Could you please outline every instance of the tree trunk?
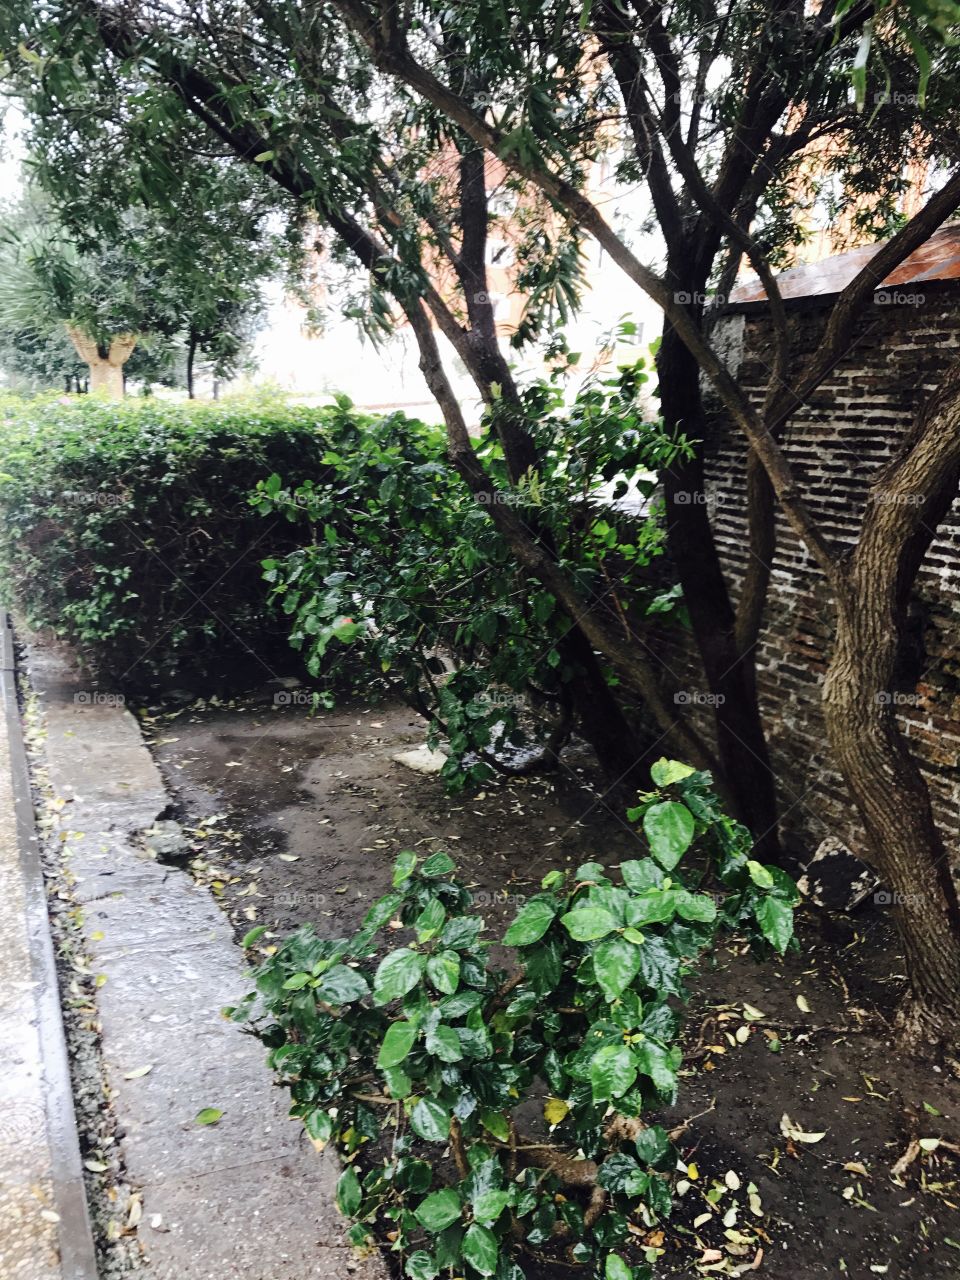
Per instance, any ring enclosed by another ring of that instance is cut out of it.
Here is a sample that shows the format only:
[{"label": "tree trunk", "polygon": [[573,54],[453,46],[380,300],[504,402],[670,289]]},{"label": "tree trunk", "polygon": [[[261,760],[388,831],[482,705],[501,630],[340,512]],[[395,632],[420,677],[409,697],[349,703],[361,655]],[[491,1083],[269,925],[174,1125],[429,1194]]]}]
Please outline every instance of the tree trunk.
[{"label": "tree trunk", "polygon": [[94,394],[99,393],[110,399],[122,399],[124,395],[124,384],[123,367],[135,347],[137,339],[135,335],[117,335],[110,340],[109,347],[104,346],[74,326],[68,325],[67,332],[79,357],[89,366],[89,391]]},{"label": "tree trunk", "polygon": [[191,400],[195,399],[194,376],[194,365],[197,347],[197,334],[191,329],[189,336],[186,366],[186,373],[188,397]]},{"label": "tree trunk", "polygon": [[741,654],[736,637],[736,619],[710,523],[704,472],[705,421],[697,362],[670,326],[666,326],[657,359],[662,410],[667,427],[696,442],[693,458],[678,461],[662,473],[667,512],[667,542],[673,565],[678,574],[709,690],[676,690],[680,698],[707,691],[712,699],[722,777],[718,779],[736,815],[755,835],[757,849],[765,861],[778,862],[780,855],[776,790],[757,699],[753,650]]},{"label": "tree trunk", "polygon": [[960,368],[956,366],[931,401],[900,458],[882,470],[872,487],[861,538],[833,581],[838,603],[835,648],[823,689],[823,706],[831,748],[860,813],[870,843],[868,858],[888,887],[905,954],[911,989],[897,1017],[901,1040],[912,1049],[931,1042],[955,1047],[960,1037],[960,903],[948,853],[934,820],[928,787],[898,726],[892,694],[897,654],[906,619],[910,593],[923,557],[956,493],[960,463]]}]

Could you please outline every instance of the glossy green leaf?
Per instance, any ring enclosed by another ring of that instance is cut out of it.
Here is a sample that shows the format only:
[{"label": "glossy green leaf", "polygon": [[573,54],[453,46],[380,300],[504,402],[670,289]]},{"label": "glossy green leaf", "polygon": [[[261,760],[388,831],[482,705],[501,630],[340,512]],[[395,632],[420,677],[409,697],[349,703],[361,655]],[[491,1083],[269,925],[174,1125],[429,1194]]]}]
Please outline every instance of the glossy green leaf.
[{"label": "glossy green leaf", "polygon": [[596,949],[593,956],[594,971],[598,982],[608,1000],[613,1002],[630,984],[640,969],[640,954],[637,946],[621,937],[612,937],[601,942]]},{"label": "glossy green leaf", "polygon": [[603,908],[583,906],[578,907],[562,916],[561,921],[575,940],[580,941],[594,940],[604,937],[617,928],[617,922],[611,914]]},{"label": "glossy green leaf", "polygon": [[590,1063],[590,1080],[594,1101],[610,1100],[622,1096],[634,1083],[637,1073],[630,1050],[626,1045],[610,1044],[602,1047],[592,1056]]},{"label": "glossy green leaf", "polygon": [[692,843],[695,833],[695,820],[686,805],[675,801],[664,801],[647,808],[643,818],[643,828],[654,858],[667,871],[672,870]]},{"label": "glossy green leaf", "polygon": [[450,1113],[438,1102],[431,1098],[421,1098],[412,1109],[410,1116],[411,1128],[421,1137],[428,1141],[436,1142],[445,1141],[449,1138],[451,1118]]},{"label": "glossy green leaf", "polygon": [[546,898],[534,898],[522,907],[504,935],[504,944],[510,946],[528,946],[537,941],[545,934],[557,913],[557,906]]},{"label": "glossy green leaf", "polygon": [[381,1069],[395,1067],[407,1057],[416,1039],[417,1029],[415,1025],[409,1022],[404,1021],[391,1024],[386,1033],[377,1058],[377,1064]]},{"label": "glossy green leaf", "polygon": [[456,1190],[448,1187],[433,1193],[425,1198],[414,1212],[417,1219],[428,1233],[435,1234],[442,1231],[460,1218],[462,1210],[460,1196]]},{"label": "glossy green leaf", "polygon": [[376,972],[374,982],[374,1003],[383,1004],[403,996],[415,987],[421,979],[426,965],[426,956],[415,952],[408,948],[400,948],[387,955],[380,964]]},{"label": "glossy green leaf", "polygon": [[468,1229],[464,1238],[462,1248],[464,1260],[468,1262],[473,1269],[483,1276],[493,1276],[496,1272],[499,1253],[499,1246],[497,1238],[488,1228],[475,1221]]}]

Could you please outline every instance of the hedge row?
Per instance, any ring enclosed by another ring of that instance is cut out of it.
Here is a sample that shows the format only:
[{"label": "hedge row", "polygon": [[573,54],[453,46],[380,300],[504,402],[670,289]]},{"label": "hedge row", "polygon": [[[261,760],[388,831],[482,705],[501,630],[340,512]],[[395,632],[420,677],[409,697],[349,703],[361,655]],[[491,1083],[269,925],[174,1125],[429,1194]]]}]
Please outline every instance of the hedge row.
[{"label": "hedge row", "polygon": [[89,397],[47,397],[26,401],[12,396],[0,399],[0,505],[4,515],[0,555],[5,590],[35,627],[48,627],[77,645],[94,664],[133,689],[172,681],[196,688],[197,677],[217,678],[238,661],[290,672],[289,621],[269,600],[260,562],[269,556],[285,556],[311,533],[278,513],[267,519],[249,501],[258,482],[277,472],[300,483],[324,473],[325,427],[335,422],[340,436],[346,423],[360,433],[372,423],[344,400],[325,408],[291,406],[262,398],[196,406],[153,399],[112,403]]}]

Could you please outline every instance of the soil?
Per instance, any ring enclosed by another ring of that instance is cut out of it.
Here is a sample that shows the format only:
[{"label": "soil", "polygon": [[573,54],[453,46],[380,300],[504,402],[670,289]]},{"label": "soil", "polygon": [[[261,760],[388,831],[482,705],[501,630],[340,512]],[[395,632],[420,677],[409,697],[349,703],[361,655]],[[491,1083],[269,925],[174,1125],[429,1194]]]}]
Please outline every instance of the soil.
[{"label": "soil", "polygon": [[[663,1233],[651,1233],[646,1243],[661,1251],[656,1274],[673,1276],[728,1275],[741,1266],[770,1280],[810,1280],[828,1276],[928,1280],[960,1277],[960,1172],[956,1150],[920,1151],[898,1177],[890,1171],[917,1137],[957,1144],[960,1136],[960,1083],[948,1067],[902,1057],[892,1045],[888,1023],[903,988],[903,967],[888,909],[871,901],[849,916],[804,906],[797,915],[801,952],[780,963],[759,965],[732,942],[697,976],[688,1019],[687,1057],[679,1106],[659,1119],[669,1128],[695,1116],[679,1142],[689,1169],[686,1189]],[[393,858],[405,848],[451,852],[494,932],[551,867],[593,859],[610,864],[638,855],[639,838],[604,798],[587,758],[572,755],[559,776],[497,780],[478,793],[451,798],[437,776],[420,775],[393,761],[392,755],[424,741],[424,724],[404,707],[349,705],[310,717],[297,691],[273,684],[263,691],[219,705],[183,699],[144,710],[143,722],[200,865],[194,870],[219,898],[240,936],[257,922],[281,934],[308,920],[329,936],[343,936],[356,926],[370,902],[388,889]]]}]

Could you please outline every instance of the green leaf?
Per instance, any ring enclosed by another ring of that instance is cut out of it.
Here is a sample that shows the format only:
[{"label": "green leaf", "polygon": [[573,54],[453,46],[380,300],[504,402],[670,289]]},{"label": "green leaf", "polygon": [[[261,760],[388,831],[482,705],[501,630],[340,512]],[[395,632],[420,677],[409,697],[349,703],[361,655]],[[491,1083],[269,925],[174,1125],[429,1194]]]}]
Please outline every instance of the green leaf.
[{"label": "green leaf", "polygon": [[759,902],[755,908],[755,916],[765,937],[779,953],[783,954],[793,934],[793,911],[789,905],[776,898],[768,897]]},{"label": "green leaf", "polygon": [[410,1123],[415,1133],[426,1140],[435,1142],[446,1141],[449,1136],[451,1119],[450,1114],[440,1103],[431,1098],[421,1098],[412,1109],[410,1116]]},{"label": "green leaf", "polygon": [[222,1110],[212,1107],[208,1107],[200,1110],[195,1117],[195,1123],[202,1126],[209,1126],[217,1124],[224,1114]]},{"label": "green leaf", "polygon": [[602,938],[617,928],[617,922],[611,914],[603,908],[585,906],[576,908],[561,917],[561,922],[576,941],[587,941]]},{"label": "green leaf", "polygon": [[606,1256],[604,1272],[604,1280],[633,1280],[633,1272],[630,1266],[618,1255],[611,1253]]},{"label": "green leaf", "polygon": [[686,805],[673,801],[664,801],[647,808],[643,818],[643,829],[650,845],[652,855],[666,871],[672,870],[693,841],[696,827],[694,818]]},{"label": "green leaf", "polygon": [[454,862],[445,852],[437,852],[428,857],[421,868],[421,875],[428,878],[436,878],[453,872],[457,869]]},{"label": "green leaf", "polygon": [[263,164],[273,160],[276,154],[274,150],[265,150],[255,155],[253,158],[254,163]]},{"label": "green leaf", "polygon": [[755,860],[749,859],[746,865],[752,881],[759,887],[764,889],[768,889],[774,887],[774,878],[770,870]]},{"label": "green leaf", "polygon": [[242,939],[241,945],[243,949],[247,949],[253,945],[261,936],[268,931],[268,926],[263,925],[255,927],[247,932]]},{"label": "green leaf", "polygon": [[637,893],[642,893],[653,888],[658,888],[664,883],[664,874],[661,868],[650,858],[639,860],[632,860],[622,863],[620,868],[624,881],[628,888]]},{"label": "green leaf", "polygon": [[413,1213],[424,1229],[433,1234],[439,1233],[461,1217],[462,1206],[460,1196],[456,1190],[448,1187],[433,1193],[425,1198]]},{"label": "green leaf", "polygon": [[613,1002],[630,985],[640,968],[640,953],[637,946],[620,937],[614,937],[601,942],[594,953],[593,961],[596,978],[608,1000]]},{"label": "green leaf", "polygon": [[551,900],[541,897],[535,897],[523,906],[509,927],[503,939],[505,946],[527,946],[538,941],[548,929],[557,913],[557,907]]},{"label": "green leaf", "polygon": [[351,1166],[343,1171],[337,1183],[336,1196],[336,1203],[341,1212],[348,1217],[354,1217],[362,1204],[362,1190],[356,1170]]},{"label": "green leaf", "polygon": [[598,1102],[623,1096],[633,1084],[638,1073],[630,1051],[625,1044],[608,1044],[597,1050],[590,1062],[590,1078],[594,1101]]},{"label": "green leaf", "polygon": [[426,956],[414,952],[408,948],[400,948],[387,955],[379,965],[374,980],[374,1003],[385,1004],[394,999],[400,998],[418,984],[423,974],[426,963]]},{"label": "green leaf", "polygon": [[675,893],[674,898],[677,912],[683,919],[707,923],[711,922],[717,917],[717,907],[713,898],[703,894],[694,894],[685,890],[680,890]]},{"label": "green leaf", "polygon": [[461,964],[460,956],[455,951],[445,950],[430,956],[426,965],[426,974],[437,990],[447,995],[453,995],[456,991],[459,983]]},{"label": "green leaf", "polygon": [[377,1064],[381,1069],[395,1067],[407,1057],[416,1039],[417,1029],[413,1023],[404,1021],[393,1023],[388,1029],[381,1046],[377,1060]]},{"label": "green leaf", "polygon": [[676,783],[693,774],[695,770],[690,766],[677,761],[661,758],[651,768],[651,777],[656,786],[662,788]]},{"label": "green leaf", "polygon": [[648,1039],[636,1046],[636,1062],[639,1070],[650,1077],[658,1091],[669,1095],[677,1086],[677,1072],[670,1053],[660,1045]]},{"label": "green leaf", "polygon": [[460,1038],[456,1030],[451,1027],[440,1025],[425,1034],[425,1045],[428,1052],[445,1062],[459,1062],[463,1057]]},{"label": "green leaf", "polygon": [[494,1222],[499,1217],[503,1210],[511,1202],[512,1192],[495,1189],[480,1192],[473,1201],[473,1209],[474,1217],[477,1221],[487,1224]]},{"label": "green leaf", "polygon": [[439,1268],[433,1255],[424,1250],[417,1250],[408,1256],[405,1266],[405,1273],[412,1280],[435,1280],[439,1273]]},{"label": "green leaf", "polygon": [[305,972],[300,972],[293,975],[283,983],[283,990],[295,991],[303,989],[311,980],[312,974]]},{"label": "green leaf", "polygon": [[440,1270],[432,1253],[428,1253],[425,1249],[417,1249],[416,1253],[411,1253],[407,1260],[407,1265],[403,1269],[412,1280],[436,1280],[436,1276],[440,1275]]},{"label": "green leaf", "polygon": [[669,1155],[673,1149],[666,1131],[660,1125],[653,1125],[641,1131],[634,1140],[639,1159],[644,1164],[650,1167],[655,1167]]},{"label": "green leaf", "polygon": [[368,929],[378,929],[392,918],[404,901],[402,893],[393,893],[385,896],[380,899],[370,907],[363,919],[363,928]]},{"label": "green leaf", "polygon": [[418,861],[417,855],[411,851],[405,851],[400,853],[394,863],[393,886],[397,887],[411,876]]},{"label": "green leaf", "polygon": [[499,1249],[497,1238],[488,1228],[474,1221],[467,1231],[462,1244],[463,1258],[482,1276],[493,1276],[496,1272]]},{"label": "green leaf", "polygon": [[426,905],[417,918],[414,925],[417,935],[417,940],[422,943],[431,939],[440,931],[446,919],[446,911],[442,903],[437,899],[433,899]]},{"label": "green leaf", "polygon": [[505,1142],[509,1140],[510,1132],[508,1123],[506,1118],[502,1113],[490,1110],[485,1110],[480,1113],[480,1122],[488,1131],[501,1141]]},{"label": "green leaf", "polygon": [[369,987],[365,978],[355,970],[345,965],[336,965],[324,974],[316,989],[318,997],[330,1004],[339,1006],[354,1002],[369,994]]}]

